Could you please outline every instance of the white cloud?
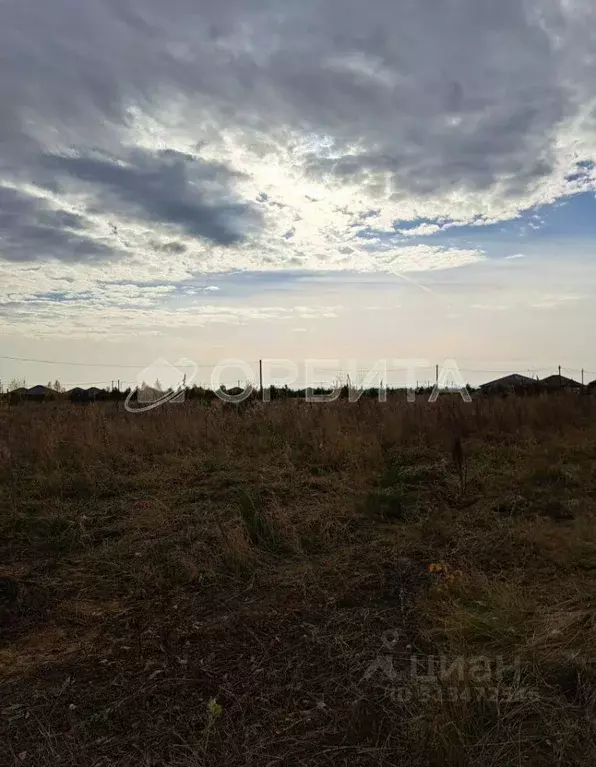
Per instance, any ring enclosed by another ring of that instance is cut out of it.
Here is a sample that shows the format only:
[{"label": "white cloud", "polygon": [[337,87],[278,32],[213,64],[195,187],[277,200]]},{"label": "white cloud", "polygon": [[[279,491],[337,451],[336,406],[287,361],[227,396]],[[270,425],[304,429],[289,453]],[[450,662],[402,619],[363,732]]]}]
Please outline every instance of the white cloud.
[{"label": "white cloud", "polygon": [[80,337],[93,336],[111,338],[128,337],[131,333],[152,335],[186,329],[199,328],[214,324],[241,325],[251,322],[281,322],[299,319],[319,320],[336,318],[341,307],[309,306],[240,306],[194,305],[172,309],[136,302],[133,308],[128,308],[106,304],[98,305],[83,299],[65,303],[47,302],[36,302],[15,308],[4,318],[3,331],[7,334],[35,337],[51,336],[60,337]]},{"label": "white cloud", "polygon": [[[0,301],[21,319],[29,310],[39,316],[36,333],[53,326],[55,316],[91,327],[103,310],[111,322],[128,307],[147,326],[169,320],[170,302],[216,291],[218,286],[195,283],[228,272],[345,272],[406,275],[461,267],[485,261],[482,245],[408,245],[403,238],[422,237],[463,225],[481,227],[521,217],[522,212],[596,187],[596,82],[596,6],[588,0],[558,1],[477,0],[431,6],[424,2],[402,5],[383,0],[360,4],[347,0],[278,5],[274,0],[229,1],[202,7],[200,20],[190,1],[132,3],[127,16],[106,0],[75,6],[66,0],[56,0],[31,12],[8,2],[0,9],[0,44],[5,58],[0,93],[5,110],[0,119],[0,189],[6,202],[0,228]],[[541,228],[546,220],[534,213],[527,228]]]},{"label": "white cloud", "polygon": [[556,308],[569,302],[581,301],[586,297],[579,294],[542,294],[538,300],[530,301],[529,306],[533,308],[543,308],[547,309]]},{"label": "white cloud", "polygon": [[441,231],[441,227],[436,224],[424,223],[418,226],[406,229],[402,229],[398,230],[400,234],[411,237],[424,236],[434,234]]}]

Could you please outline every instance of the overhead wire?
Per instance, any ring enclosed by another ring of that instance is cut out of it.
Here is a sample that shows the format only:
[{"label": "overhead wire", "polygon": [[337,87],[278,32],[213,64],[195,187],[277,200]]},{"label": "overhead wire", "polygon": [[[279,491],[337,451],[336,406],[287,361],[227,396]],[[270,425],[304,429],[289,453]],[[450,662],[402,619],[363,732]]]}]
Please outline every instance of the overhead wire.
[{"label": "overhead wire", "polygon": [[[60,360],[52,360],[0,355],[0,360],[60,366],[70,366],[115,369],[142,370],[146,365],[140,364],[136,365],[105,362],[106,363]],[[333,377],[340,377],[364,375],[372,373],[382,374],[403,373],[407,370],[407,366],[382,368],[378,369],[375,364],[368,368],[353,368],[317,367],[315,364],[314,369],[319,374],[326,373]],[[474,374],[507,375],[513,373],[513,369],[495,369],[459,368],[460,373]],[[202,370],[213,370],[221,366],[221,362],[215,363],[206,362],[202,363],[181,363],[174,366],[179,369],[195,368]],[[551,370],[559,370],[557,365],[547,365],[542,367],[533,367],[521,368],[526,373],[540,373]],[[578,374],[582,373],[589,376],[596,375],[595,371],[561,367],[561,371]],[[435,370],[435,365],[416,366],[416,371],[420,376],[426,371]],[[110,382],[108,381],[67,384],[74,386],[106,384]],[[255,362],[253,366],[255,370],[258,369],[259,363]],[[264,359],[263,362],[276,362],[279,360],[268,360]],[[234,368],[231,360],[227,367]],[[158,367],[159,363],[153,363]]]}]

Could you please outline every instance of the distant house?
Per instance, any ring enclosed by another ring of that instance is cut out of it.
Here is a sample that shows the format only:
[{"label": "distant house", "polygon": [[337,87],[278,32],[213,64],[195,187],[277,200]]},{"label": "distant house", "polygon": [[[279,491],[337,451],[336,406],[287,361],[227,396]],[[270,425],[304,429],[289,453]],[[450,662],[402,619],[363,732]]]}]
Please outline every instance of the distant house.
[{"label": "distant house", "polygon": [[535,379],[519,374],[511,374],[501,378],[488,382],[480,386],[480,390],[484,393],[488,394],[497,393],[530,393],[538,391],[538,383]]},{"label": "distant house", "polygon": [[594,380],[588,383],[587,386],[587,390],[591,393],[592,393],[596,394],[596,379],[594,379]]},{"label": "distant house", "polygon": [[37,385],[26,390],[25,397],[27,400],[38,401],[43,401],[48,399],[52,399],[56,396],[57,392],[49,387],[41,385]]},{"label": "distant house", "polygon": [[103,400],[107,398],[107,392],[104,390],[96,387],[92,387],[85,389],[79,387],[75,387],[66,393],[71,402],[80,403],[85,403]]},{"label": "distant house", "polygon": [[548,390],[580,391],[583,388],[581,383],[565,376],[557,374],[552,375],[540,380],[540,385]]},{"label": "distant house", "polygon": [[86,401],[86,392],[83,388],[79,387],[75,387],[72,389],[67,391],[66,395],[71,402],[81,402]]}]

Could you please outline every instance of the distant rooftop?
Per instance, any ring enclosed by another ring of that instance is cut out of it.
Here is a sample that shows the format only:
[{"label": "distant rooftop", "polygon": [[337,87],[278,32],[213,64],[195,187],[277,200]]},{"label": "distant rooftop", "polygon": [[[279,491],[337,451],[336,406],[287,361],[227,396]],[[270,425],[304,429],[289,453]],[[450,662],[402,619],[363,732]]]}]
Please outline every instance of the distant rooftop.
[{"label": "distant rooftop", "polygon": [[540,383],[547,386],[558,387],[581,387],[581,383],[565,376],[556,374],[547,377],[540,380]]},{"label": "distant rooftop", "polygon": [[55,394],[56,392],[55,390],[49,387],[41,385],[37,385],[26,390],[26,394],[35,396],[40,395],[51,394]]},{"label": "distant rooftop", "polygon": [[515,373],[514,373],[486,383],[480,386],[481,389],[486,388],[511,387],[509,386],[518,387],[527,387],[536,386],[537,382],[536,380],[527,376]]}]

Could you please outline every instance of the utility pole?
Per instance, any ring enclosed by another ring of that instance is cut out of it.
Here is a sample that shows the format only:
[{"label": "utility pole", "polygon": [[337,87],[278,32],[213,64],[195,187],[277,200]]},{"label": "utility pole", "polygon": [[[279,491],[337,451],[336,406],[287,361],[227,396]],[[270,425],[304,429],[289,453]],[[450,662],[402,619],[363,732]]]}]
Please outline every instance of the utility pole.
[{"label": "utility pole", "polygon": [[114,388],[114,382],[112,379],[111,384],[111,389],[113,392]]},{"label": "utility pole", "polygon": [[439,372],[439,366],[440,365],[436,364],[435,369],[435,384],[438,388]]},{"label": "utility pole", "polygon": [[584,384],[584,370],[582,367],[581,372],[581,381],[582,387]]},{"label": "utility pole", "polygon": [[558,369],[558,375],[560,379],[561,377],[561,367],[559,364]]},{"label": "utility pole", "polygon": [[120,390],[120,379],[118,379],[118,390]]},{"label": "utility pole", "polygon": [[262,398],[263,392],[263,374],[262,359],[259,359],[259,380],[260,392]]}]

